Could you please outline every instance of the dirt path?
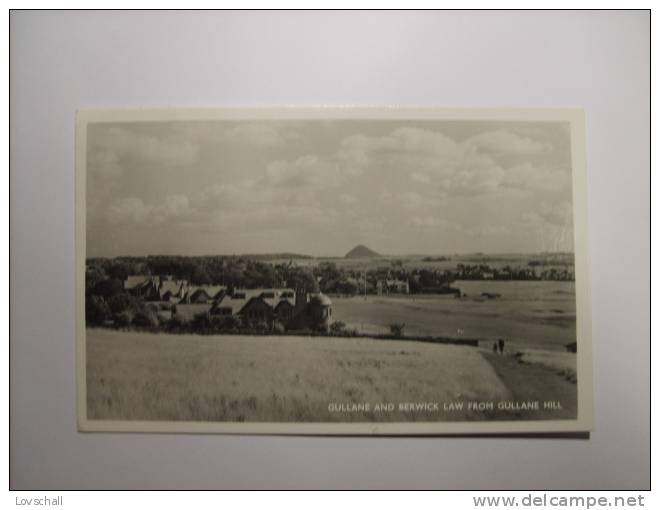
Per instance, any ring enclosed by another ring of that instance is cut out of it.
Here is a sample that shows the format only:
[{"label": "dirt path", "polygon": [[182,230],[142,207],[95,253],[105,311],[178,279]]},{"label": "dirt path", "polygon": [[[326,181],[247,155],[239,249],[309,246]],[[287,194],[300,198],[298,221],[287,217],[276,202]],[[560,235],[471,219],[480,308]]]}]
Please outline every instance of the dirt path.
[{"label": "dirt path", "polygon": [[[519,362],[515,357],[508,355],[498,355],[488,352],[481,352],[485,359],[490,362],[498,376],[511,393],[515,401],[540,401],[541,409],[533,413],[511,412],[508,416],[528,419],[568,419],[577,417],[577,385],[568,381],[555,370],[540,364],[524,363]],[[555,410],[542,408],[545,401],[558,401],[562,408]]]}]

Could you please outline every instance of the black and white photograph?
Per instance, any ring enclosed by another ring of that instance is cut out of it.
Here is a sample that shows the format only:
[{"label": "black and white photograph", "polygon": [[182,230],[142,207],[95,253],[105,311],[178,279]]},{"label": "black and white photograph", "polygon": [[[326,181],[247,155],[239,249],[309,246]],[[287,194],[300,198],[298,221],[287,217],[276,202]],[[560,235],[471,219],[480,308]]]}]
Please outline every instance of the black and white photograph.
[{"label": "black and white photograph", "polygon": [[78,114],[77,150],[78,344],[79,426],[82,430],[400,434],[433,433],[590,431],[591,425],[591,373],[583,126],[581,112],[575,110],[289,109],[82,111]]}]

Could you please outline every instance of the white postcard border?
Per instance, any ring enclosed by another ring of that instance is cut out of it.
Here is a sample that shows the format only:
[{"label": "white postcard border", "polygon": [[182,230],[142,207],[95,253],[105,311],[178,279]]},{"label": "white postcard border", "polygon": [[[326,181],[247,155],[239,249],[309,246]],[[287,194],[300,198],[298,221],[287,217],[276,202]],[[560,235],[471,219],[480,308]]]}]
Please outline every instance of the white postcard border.
[{"label": "white postcard border", "polygon": [[[233,434],[312,435],[431,435],[454,434],[508,434],[589,432],[593,430],[593,382],[592,359],[589,238],[587,188],[585,118],[583,110],[574,108],[549,109],[485,108],[458,109],[454,108],[381,106],[313,106],[305,107],[286,105],[281,107],[170,109],[84,109],[77,112],[76,125],[75,214],[76,236],[76,330],[77,404],[78,430],[86,432],[220,433]],[[388,422],[300,423],[268,422],[213,422],[105,420],[89,420],[86,415],[86,366],[85,305],[84,301],[86,246],[86,174],[87,124],[99,122],[187,121],[216,120],[293,120],[297,119],[396,120],[451,120],[569,122],[571,126],[576,309],[578,415],[576,419],[469,422]]]}]

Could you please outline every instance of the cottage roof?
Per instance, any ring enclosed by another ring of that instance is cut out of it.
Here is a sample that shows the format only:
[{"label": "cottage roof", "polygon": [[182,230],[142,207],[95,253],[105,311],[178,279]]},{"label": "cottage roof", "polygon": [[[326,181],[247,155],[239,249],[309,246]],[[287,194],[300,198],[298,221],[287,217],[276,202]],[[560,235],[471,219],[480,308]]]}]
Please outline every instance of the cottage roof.
[{"label": "cottage roof", "polygon": [[280,306],[284,305],[288,305],[292,307],[295,307],[295,299],[289,298],[280,298],[278,302],[274,305],[274,310],[277,310]]},{"label": "cottage roof", "polygon": [[[263,289],[235,289],[233,295],[226,294],[213,307],[213,309],[224,308],[231,309],[231,314],[238,314],[252,299],[259,299],[265,303],[273,309],[275,309],[283,302],[287,302],[290,306],[295,307],[295,292],[291,289]],[[283,293],[292,297],[282,297]],[[264,294],[273,296],[275,297],[264,297]],[[240,295],[242,297],[235,297]]]},{"label": "cottage roof", "polygon": [[243,307],[247,303],[250,298],[240,299],[233,298],[227,294],[223,298],[214,305],[211,309],[226,308],[230,309],[232,314],[237,314]]},{"label": "cottage roof", "polygon": [[124,289],[129,290],[143,285],[146,283],[151,283],[152,277],[148,275],[129,275],[124,282]]},{"label": "cottage roof", "polygon": [[241,313],[249,306],[253,304],[251,303],[256,303],[260,302],[264,304],[270,308],[271,310],[273,309],[272,300],[273,299],[264,298],[259,295],[247,299],[245,303],[239,312],[240,313]]},{"label": "cottage roof", "polygon": [[214,298],[218,297],[219,293],[226,290],[226,286],[221,285],[217,285],[215,286],[206,286],[202,287],[210,297]]},{"label": "cottage roof", "polygon": [[171,295],[177,295],[181,289],[183,282],[181,281],[170,280],[162,281],[159,291],[161,296],[162,296],[169,291]]}]

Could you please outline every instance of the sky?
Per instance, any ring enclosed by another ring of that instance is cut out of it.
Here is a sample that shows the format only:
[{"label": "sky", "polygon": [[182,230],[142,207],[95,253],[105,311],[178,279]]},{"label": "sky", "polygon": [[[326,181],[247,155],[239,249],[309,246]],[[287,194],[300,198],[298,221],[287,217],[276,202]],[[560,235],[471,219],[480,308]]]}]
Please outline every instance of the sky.
[{"label": "sky", "polygon": [[94,123],[87,126],[87,256],[92,257],[159,255],[211,255],[291,252],[319,256],[341,256],[360,243],[382,254],[532,253],[573,250],[570,131],[567,122],[490,122],[422,120],[324,120],[240,121]]}]

